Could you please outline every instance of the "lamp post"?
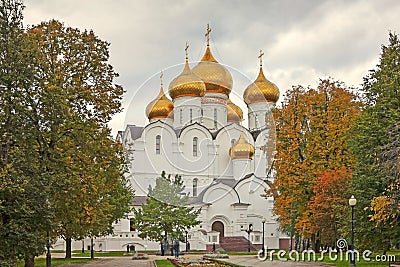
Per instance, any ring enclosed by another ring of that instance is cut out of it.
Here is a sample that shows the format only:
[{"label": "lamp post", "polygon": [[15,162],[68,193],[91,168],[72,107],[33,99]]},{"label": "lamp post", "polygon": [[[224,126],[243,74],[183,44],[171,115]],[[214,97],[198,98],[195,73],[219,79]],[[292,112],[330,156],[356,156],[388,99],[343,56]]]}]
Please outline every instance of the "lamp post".
[{"label": "lamp post", "polygon": [[251,224],[249,224],[248,229],[245,230],[245,231],[248,235],[248,252],[250,252],[250,234],[253,230],[253,225]]},{"label": "lamp post", "polygon": [[188,232],[189,231],[185,230],[185,251],[188,252]]},{"label": "lamp post", "polygon": [[354,241],[354,208],[357,202],[356,198],[352,195],[350,199],[349,200],[349,204],[351,208],[351,249],[350,262],[350,266],[356,266],[355,260]]},{"label": "lamp post", "polygon": [[47,240],[46,249],[47,247],[46,262],[46,267],[51,267],[51,260],[50,243],[50,237],[49,228],[46,229]]},{"label": "lamp post", "polygon": [[265,235],[264,237],[265,233],[265,229],[264,228],[266,220],[264,217],[262,220],[262,256],[266,255],[265,254]]}]

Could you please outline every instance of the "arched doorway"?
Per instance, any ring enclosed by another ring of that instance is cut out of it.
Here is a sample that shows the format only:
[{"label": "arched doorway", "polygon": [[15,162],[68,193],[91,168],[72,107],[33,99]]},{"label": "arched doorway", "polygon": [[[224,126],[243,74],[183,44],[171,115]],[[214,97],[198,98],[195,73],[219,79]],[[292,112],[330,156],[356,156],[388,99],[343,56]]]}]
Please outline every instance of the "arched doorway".
[{"label": "arched doorway", "polygon": [[212,231],[216,231],[220,233],[220,237],[224,237],[224,224],[220,221],[215,221],[212,225]]}]

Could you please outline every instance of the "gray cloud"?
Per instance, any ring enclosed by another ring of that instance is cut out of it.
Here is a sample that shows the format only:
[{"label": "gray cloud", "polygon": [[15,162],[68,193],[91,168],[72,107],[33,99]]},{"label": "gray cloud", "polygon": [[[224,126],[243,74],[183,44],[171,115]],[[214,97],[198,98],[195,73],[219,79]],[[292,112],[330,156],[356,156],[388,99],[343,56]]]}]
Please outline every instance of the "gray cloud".
[{"label": "gray cloud", "polygon": [[[266,76],[278,86],[282,92],[294,85],[298,84],[315,86],[319,78],[332,77],[343,81],[347,84],[359,86],[363,76],[378,63],[381,44],[386,44],[389,30],[399,32],[398,14],[400,14],[400,2],[396,0],[321,1],[293,0],[274,1],[226,0],[221,1],[203,0],[186,1],[182,0],[167,1],[157,0],[152,1],[110,0],[30,0],[26,1],[25,24],[36,24],[42,21],[54,18],[64,22],[68,26],[94,30],[99,37],[111,43],[111,62],[120,74],[119,83],[123,85],[127,92],[124,99],[125,113],[115,117],[111,124],[115,131],[124,128],[124,119],[127,114],[130,123],[145,124],[144,110],[148,102],[156,96],[159,88],[158,73],[162,70],[184,62],[184,45],[187,40],[190,44],[190,61],[200,60],[205,48],[205,40],[204,33],[206,24],[210,23],[212,27],[212,50],[217,60],[241,72],[234,82],[234,91],[240,96],[248,82],[256,77],[258,70],[258,51],[263,48]],[[169,81],[179,74],[181,68],[175,67],[166,72],[164,83],[167,90]],[[135,107],[127,108],[133,98]]]}]

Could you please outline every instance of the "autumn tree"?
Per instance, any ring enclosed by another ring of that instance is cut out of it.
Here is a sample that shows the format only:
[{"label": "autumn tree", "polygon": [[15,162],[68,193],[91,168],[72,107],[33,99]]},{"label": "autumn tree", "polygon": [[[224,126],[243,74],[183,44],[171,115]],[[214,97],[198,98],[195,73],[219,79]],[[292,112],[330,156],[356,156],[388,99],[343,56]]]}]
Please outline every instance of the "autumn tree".
[{"label": "autumn tree", "polygon": [[321,234],[321,244],[335,247],[336,241],[342,237],[343,229],[346,229],[348,218],[343,212],[344,210],[348,210],[348,200],[345,196],[349,196],[349,185],[351,181],[351,170],[345,167],[341,167],[340,169],[331,170],[317,175],[317,178],[312,188],[314,195],[310,200],[308,204],[308,207],[312,214],[310,221],[312,228],[312,232]]},{"label": "autumn tree", "polygon": [[[343,167],[348,168],[352,165],[353,160],[346,145],[346,133],[350,128],[359,111],[359,104],[355,101],[356,97],[344,84],[328,80],[321,80],[317,89],[307,88],[300,86],[294,87],[287,94],[281,108],[277,109],[275,114],[277,137],[276,171],[277,176],[273,186],[276,190],[274,211],[278,216],[281,227],[287,230],[292,227],[302,236],[314,240],[317,234],[315,226],[312,219],[315,214],[310,208],[310,202],[315,195],[314,188],[319,174],[339,169]],[[315,248],[317,242],[313,242]]]},{"label": "autumn tree", "polygon": [[132,193],[128,187],[124,177],[125,167],[125,159],[122,152],[122,147],[110,138],[110,130],[107,125],[113,115],[120,111],[121,100],[123,92],[122,87],[114,83],[117,74],[108,62],[109,56],[108,43],[101,40],[91,31],[85,31],[65,26],[58,21],[52,20],[30,28],[28,34],[30,38],[37,46],[37,57],[35,95],[29,99],[32,112],[30,118],[34,125],[33,131],[35,135],[42,170],[41,174],[47,182],[50,191],[49,200],[55,217],[51,229],[54,236],[62,235],[67,242],[66,258],[71,257],[71,239],[89,236],[93,237],[110,233],[112,223],[129,211],[129,205],[132,199]]},{"label": "autumn tree", "polygon": [[0,266],[14,266],[17,258],[25,258],[25,266],[34,266],[34,257],[42,253],[46,244],[60,235],[67,239],[102,235],[111,232],[112,223],[130,210],[129,205],[132,199],[132,193],[124,178],[125,162],[121,145],[112,140],[107,124],[113,115],[120,111],[123,88],[115,83],[115,79],[118,75],[109,63],[108,43],[100,40],[94,33],[66,27],[61,23],[54,20],[32,27],[27,32],[22,26],[22,2],[17,0],[1,1],[0,10],[0,67],[0,154],[1,158],[0,177]]},{"label": "autumn tree", "polygon": [[[389,45],[383,45],[379,63],[375,69],[370,71],[364,79],[363,90],[363,101],[366,106],[352,130],[350,144],[356,160],[353,183],[354,194],[358,200],[357,204],[358,232],[357,237],[359,248],[388,250],[392,241],[397,242],[400,236],[399,228],[392,224],[394,219],[392,211],[394,198],[390,197],[398,183],[394,166],[396,162],[395,154],[397,153],[395,149],[397,134],[396,126],[400,120],[400,42],[397,34],[389,33]],[[371,216],[382,213],[384,220],[380,220],[378,224],[374,221],[370,221]],[[379,232],[379,239],[375,233]],[[374,240],[373,244],[369,240]]]},{"label": "autumn tree", "polygon": [[200,211],[188,206],[188,196],[183,193],[184,189],[183,181],[179,175],[173,177],[170,175],[166,176],[165,172],[162,172],[161,176],[156,179],[156,183],[153,189],[150,185],[148,196],[146,203],[142,205],[141,209],[134,209],[134,222],[135,228],[138,229],[140,237],[149,239],[153,241],[162,242],[170,242],[174,240],[183,240],[185,233],[188,229],[197,225],[201,222],[197,220]]}]

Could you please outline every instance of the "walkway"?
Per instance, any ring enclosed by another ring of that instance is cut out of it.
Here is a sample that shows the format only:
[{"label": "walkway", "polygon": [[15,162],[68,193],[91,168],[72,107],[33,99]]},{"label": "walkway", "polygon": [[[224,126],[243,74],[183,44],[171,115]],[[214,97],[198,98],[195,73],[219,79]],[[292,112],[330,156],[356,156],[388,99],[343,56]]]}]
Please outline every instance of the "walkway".
[{"label": "walkway", "polygon": [[328,265],[323,265],[322,263],[302,261],[298,262],[288,261],[281,261],[277,260],[271,261],[269,260],[261,261],[256,257],[258,256],[250,255],[242,255],[238,256],[234,255],[230,255],[230,259],[222,259],[225,261],[237,264],[248,267],[284,267],[288,266],[293,267],[309,267],[314,266],[312,267],[321,266],[330,266]]},{"label": "walkway", "polygon": [[[268,261],[270,260],[262,261],[258,260],[257,256],[251,255],[231,255],[229,259],[222,259],[225,261],[230,262],[244,266],[249,267],[315,267],[328,266],[320,263],[312,262],[297,262],[289,261],[287,262],[275,260],[276,261]],[[132,260],[131,257],[111,257],[97,258],[97,260],[87,263],[77,265],[80,267],[146,267],[154,267],[153,260],[158,259],[166,259],[172,256],[165,256],[165,257],[150,255],[148,260]],[[197,258],[202,257],[202,255],[185,255],[184,258]],[[65,267],[72,265],[63,265]]]}]

